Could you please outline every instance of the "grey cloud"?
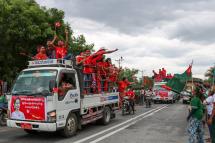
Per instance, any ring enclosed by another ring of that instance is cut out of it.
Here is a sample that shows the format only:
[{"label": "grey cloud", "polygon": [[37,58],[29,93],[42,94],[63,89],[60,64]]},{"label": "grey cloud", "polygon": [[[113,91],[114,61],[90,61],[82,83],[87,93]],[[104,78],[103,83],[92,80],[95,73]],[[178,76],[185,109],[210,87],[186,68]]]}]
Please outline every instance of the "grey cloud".
[{"label": "grey cloud", "polygon": [[[183,25],[179,26],[177,30],[173,34],[171,37],[180,39],[184,41],[193,41],[200,44],[210,44],[215,42],[215,25],[207,25],[208,26],[202,25],[197,25],[193,24],[189,25],[190,24],[186,25],[185,22]],[[214,23],[215,24],[215,20]]]},{"label": "grey cloud", "polygon": [[[146,33],[150,32],[154,28],[161,28],[161,26],[165,26],[166,23],[176,21],[176,23],[178,19],[186,17],[190,11],[195,11],[193,12],[199,13],[206,10],[214,12],[215,2],[210,0],[153,0],[154,1],[146,0],[69,0],[54,0],[50,1],[46,0],[47,3],[52,3],[52,5],[64,10],[68,18],[69,17],[77,17],[89,19],[106,25],[112,27],[116,29],[120,32],[132,35],[137,35]],[[210,27],[206,26],[198,27],[184,23],[184,24],[177,26],[175,33],[166,33],[170,35],[170,38],[180,38],[181,40],[188,41],[212,42],[215,40],[213,37],[215,37],[214,31],[215,27],[213,25]],[[36,1],[42,1],[38,0]]]}]

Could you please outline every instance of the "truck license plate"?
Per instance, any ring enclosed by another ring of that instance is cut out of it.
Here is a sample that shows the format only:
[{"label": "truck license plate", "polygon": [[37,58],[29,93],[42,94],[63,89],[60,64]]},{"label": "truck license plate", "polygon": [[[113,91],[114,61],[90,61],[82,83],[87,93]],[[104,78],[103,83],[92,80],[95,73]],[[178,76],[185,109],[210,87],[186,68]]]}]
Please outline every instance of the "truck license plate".
[{"label": "truck license plate", "polygon": [[21,126],[21,128],[26,129],[32,129],[32,125],[27,123],[22,123]]}]

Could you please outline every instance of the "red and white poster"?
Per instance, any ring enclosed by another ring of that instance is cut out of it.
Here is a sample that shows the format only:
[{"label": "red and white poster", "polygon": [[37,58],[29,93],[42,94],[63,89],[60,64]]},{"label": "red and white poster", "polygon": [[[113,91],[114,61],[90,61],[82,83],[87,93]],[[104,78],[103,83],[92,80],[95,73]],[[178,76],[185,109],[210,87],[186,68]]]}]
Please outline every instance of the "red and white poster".
[{"label": "red and white poster", "polygon": [[45,98],[43,97],[19,96],[12,96],[11,105],[10,109],[11,113],[10,115],[11,119],[22,120],[31,120],[44,121],[46,116],[45,115]]}]

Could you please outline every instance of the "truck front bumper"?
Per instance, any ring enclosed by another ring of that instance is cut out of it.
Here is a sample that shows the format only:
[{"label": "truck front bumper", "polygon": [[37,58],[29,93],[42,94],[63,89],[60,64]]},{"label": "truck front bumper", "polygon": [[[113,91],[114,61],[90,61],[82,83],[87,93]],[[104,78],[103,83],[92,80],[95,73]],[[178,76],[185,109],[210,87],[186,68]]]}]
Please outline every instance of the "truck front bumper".
[{"label": "truck front bumper", "polygon": [[22,128],[21,125],[22,124],[29,124],[31,125],[31,129],[34,130],[45,131],[52,132],[57,130],[56,123],[46,123],[36,122],[24,121],[12,120],[8,119],[7,122],[7,126],[10,127],[18,128]]}]

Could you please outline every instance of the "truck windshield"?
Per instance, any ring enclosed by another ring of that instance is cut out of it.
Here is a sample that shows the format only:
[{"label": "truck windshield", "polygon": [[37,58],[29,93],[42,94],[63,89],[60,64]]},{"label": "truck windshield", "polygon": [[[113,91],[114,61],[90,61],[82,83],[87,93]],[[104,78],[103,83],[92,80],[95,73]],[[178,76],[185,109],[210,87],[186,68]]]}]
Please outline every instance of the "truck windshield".
[{"label": "truck windshield", "polygon": [[50,81],[56,81],[57,70],[33,70],[31,71],[25,71],[21,72],[16,81],[12,90],[12,94],[15,95],[42,95],[46,96],[51,95],[49,88]]},{"label": "truck windshield", "polygon": [[166,90],[160,86],[162,85],[154,85],[154,88],[152,89],[161,91]]}]

